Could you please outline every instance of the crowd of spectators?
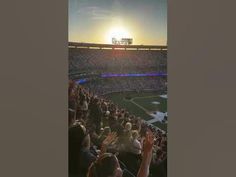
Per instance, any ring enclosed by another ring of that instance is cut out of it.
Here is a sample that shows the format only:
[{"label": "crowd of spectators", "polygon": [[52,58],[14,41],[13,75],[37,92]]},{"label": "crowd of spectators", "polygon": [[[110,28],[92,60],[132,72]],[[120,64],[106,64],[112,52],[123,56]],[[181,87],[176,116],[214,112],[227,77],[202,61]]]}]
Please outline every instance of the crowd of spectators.
[{"label": "crowd of spectators", "polygon": [[114,73],[128,73],[143,72],[141,73],[157,71],[162,72],[166,72],[167,67],[167,51],[151,50],[111,50],[89,49],[80,48],[78,49],[70,49],[69,62],[69,69],[70,73],[77,72],[84,72],[93,71],[97,73],[103,73],[107,72]]},{"label": "crowd of spectators", "polygon": [[142,118],[134,116],[124,109],[119,107],[110,100],[101,97],[97,97],[93,92],[70,80],[69,83],[68,93],[69,97],[69,107],[68,111],[69,117],[68,121],[69,127],[69,176],[72,177],[151,177],[167,177],[167,133],[153,126],[146,123]]},{"label": "crowd of spectators", "polygon": [[92,91],[97,95],[103,95],[114,92],[133,91],[138,91],[136,92],[148,90],[157,91],[163,91],[167,90],[167,84],[166,86],[167,81],[166,77],[155,77],[157,76],[152,77],[146,76],[148,77],[121,77],[101,78],[97,78],[93,80],[88,81],[88,82],[83,84],[84,86],[85,87]]}]

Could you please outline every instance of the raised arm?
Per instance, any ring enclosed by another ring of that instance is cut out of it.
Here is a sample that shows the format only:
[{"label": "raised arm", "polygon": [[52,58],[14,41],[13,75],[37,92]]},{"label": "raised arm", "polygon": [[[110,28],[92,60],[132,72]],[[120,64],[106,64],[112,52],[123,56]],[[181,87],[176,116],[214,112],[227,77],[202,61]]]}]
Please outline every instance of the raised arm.
[{"label": "raised arm", "polygon": [[106,152],[107,150],[107,148],[109,145],[117,140],[117,134],[115,132],[111,132],[113,133],[110,133],[102,143],[101,148],[101,152],[100,150],[99,156]]},{"label": "raised arm", "polygon": [[143,154],[143,158],[138,172],[137,177],[148,177],[149,173],[149,169],[152,158],[152,153],[153,149],[154,139],[153,133],[149,130],[148,129],[143,147],[144,152]]}]

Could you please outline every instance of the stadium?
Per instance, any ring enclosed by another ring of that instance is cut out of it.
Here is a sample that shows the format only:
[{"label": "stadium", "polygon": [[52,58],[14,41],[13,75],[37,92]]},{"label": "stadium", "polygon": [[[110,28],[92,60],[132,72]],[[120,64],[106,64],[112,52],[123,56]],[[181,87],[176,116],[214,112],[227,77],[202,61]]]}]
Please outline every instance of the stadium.
[{"label": "stadium", "polygon": [[126,109],[134,115],[142,118],[149,123],[165,131],[166,131],[166,123],[163,119],[167,112],[167,66],[167,50],[166,46],[117,45],[101,44],[69,43],[69,77],[86,88],[102,98],[107,98],[111,100],[120,107]]},{"label": "stadium", "polygon": [[[107,132],[115,132],[114,136],[118,137],[118,143],[110,143],[108,152],[115,153],[119,152],[118,158],[123,170],[125,169],[123,176],[136,176],[142,159],[140,152],[130,149],[129,142],[125,141],[125,136],[135,136],[135,131],[139,134],[138,138],[140,142],[144,141],[147,129],[151,130],[155,137],[154,147],[149,177],[159,176],[164,177],[166,173],[167,143],[167,83],[167,46],[147,45],[131,45],[83,43],[69,42],[69,127],[73,127],[76,123],[85,126],[90,135],[91,141],[96,152],[102,150],[102,141],[111,135]],[[74,152],[73,147],[69,145],[69,152]],[[88,171],[88,166],[84,173],[85,177]],[[74,168],[70,164],[69,168]]]}]

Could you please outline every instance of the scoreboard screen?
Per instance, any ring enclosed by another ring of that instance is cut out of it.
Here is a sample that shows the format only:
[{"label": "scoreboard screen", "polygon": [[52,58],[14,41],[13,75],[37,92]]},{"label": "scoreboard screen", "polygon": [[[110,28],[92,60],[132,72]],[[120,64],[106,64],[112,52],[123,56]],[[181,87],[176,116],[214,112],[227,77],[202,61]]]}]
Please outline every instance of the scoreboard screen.
[{"label": "scoreboard screen", "polygon": [[131,45],[133,43],[133,39],[131,38],[122,38],[119,40],[115,38],[112,38],[112,44],[117,45]]}]

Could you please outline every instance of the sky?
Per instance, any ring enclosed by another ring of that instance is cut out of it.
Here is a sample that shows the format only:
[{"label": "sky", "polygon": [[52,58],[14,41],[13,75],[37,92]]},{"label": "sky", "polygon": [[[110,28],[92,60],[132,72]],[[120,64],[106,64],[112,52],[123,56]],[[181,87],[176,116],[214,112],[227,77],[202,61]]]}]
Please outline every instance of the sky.
[{"label": "sky", "polygon": [[112,37],[118,38],[133,38],[133,44],[154,45],[167,45],[167,0],[69,0],[69,22],[68,26],[69,34],[69,42],[77,42],[100,43],[108,44],[112,42]]}]

